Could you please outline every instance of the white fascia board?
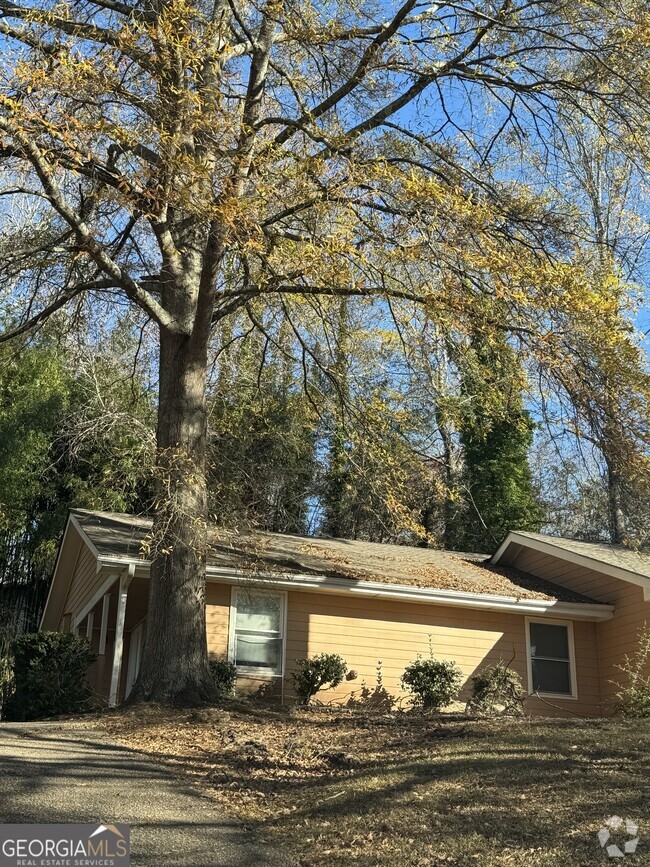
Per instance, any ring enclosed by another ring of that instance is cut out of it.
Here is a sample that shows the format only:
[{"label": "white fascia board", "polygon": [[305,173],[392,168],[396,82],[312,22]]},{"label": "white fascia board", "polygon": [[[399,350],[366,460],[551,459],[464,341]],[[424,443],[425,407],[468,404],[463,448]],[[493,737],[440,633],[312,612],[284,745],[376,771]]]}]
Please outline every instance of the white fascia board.
[{"label": "white fascia board", "polygon": [[70,516],[65,527],[64,534],[58,551],[54,569],[52,575],[49,588],[48,593],[39,624],[39,630],[43,630],[43,623],[47,612],[55,582],[60,561],[66,542],[71,521]]},{"label": "white fascia board", "polygon": [[650,601],[650,578],[629,569],[610,564],[597,558],[571,551],[550,541],[532,538],[512,530],[497,550],[489,562],[496,566],[508,547],[512,544],[529,548],[603,574],[638,586],[644,589],[644,601]]},{"label": "white fascia board", "polygon": [[148,577],[152,561],[117,555],[97,555],[97,572],[104,570],[116,570],[120,571],[124,569],[133,567],[134,571],[134,576],[141,577]]},{"label": "white fascia board", "polygon": [[75,527],[95,558],[96,562],[96,572],[98,573],[103,569],[116,570],[120,571],[125,568],[129,568],[134,567],[139,577],[148,576],[151,563],[150,561],[132,557],[119,555],[102,555],[80,523],[72,513],[69,520]]},{"label": "white fascia board", "polygon": [[112,574],[107,578],[89,601],[84,607],[72,620],[72,628],[77,627],[95,607],[111,589],[113,585],[119,578],[119,574]]},{"label": "white fascia board", "polygon": [[[613,618],[614,606],[605,604],[575,603],[550,600],[512,597],[419,587],[366,580],[355,583],[349,579],[339,579],[309,574],[279,573],[275,572],[261,573],[207,565],[206,576],[208,581],[234,584],[253,583],[257,580],[265,586],[282,589],[292,588],[297,590],[316,591],[342,595],[358,595],[374,598],[425,604],[431,604],[525,614],[550,614],[591,621],[607,620]],[[149,575],[150,561],[123,557],[103,556],[98,559],[98,566],[109,569],[134,565],[138,575],[145,577]]]},{"label": "white fascia board", "polygon": [[[605,604],[575,603],[552,600],[522,598],[408,586],[365,580],[356,584],[347,579],[339,579],[300,574],[258,573],[255,577],[267,587],[302,589],[344,595],[350,594],[382,599],[498,611],[521,613],[564,615],[573,619],[596,620],[607,620],[613,618],[614,606]],[[226,581],[230,583],[251,583],[251,572],[224,567],[208,566],[207,579],[213,581]]]},{"label": "white fascia board", "polygon": [[77,519],[75,515],[71,513],[69,517],[69,523],[74,525],[75,528],[96,559],[98,560],[100,556],[99,551],[85,531],[83,527]]},{"label": "white fascia board", "polygon": [[517,533],[510,531],[495,553],[489,558],[488,562],[493,565],[497,565],[507,548],[512,544],[522,544],[517,540],[520,538]]}]

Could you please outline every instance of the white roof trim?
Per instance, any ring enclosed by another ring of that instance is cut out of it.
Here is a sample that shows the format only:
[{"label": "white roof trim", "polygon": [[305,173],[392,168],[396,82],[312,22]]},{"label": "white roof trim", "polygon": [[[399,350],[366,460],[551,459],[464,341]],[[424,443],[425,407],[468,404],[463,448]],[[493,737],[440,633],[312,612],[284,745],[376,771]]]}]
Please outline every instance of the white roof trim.
[{"label": "white roof trim", "polygon": [[[315,590],[343,595],[360,595],[368,597],[487,610],[523,613],[542,613],[564,614],[575,619],[606,620],[613,616],[614,606],[597,603],[576,603],[551,600],[523,598],[421,587],[366,580],[355,583],[349,579],[328,578],[315,575],[266,573],[258,577],[268,586],[289,587],[296,589]],[[207,567],[208,580],[228,580],[234,583],[250,582],[250,573],[243,570],[236,570],[226,567]]]},{"label": "white roof trim", "polygon": [[497,565],[508,547],[513,544],[533,549],[601,573],[620,580],[637,585],[643,588],[646,601],[650,600],[650,579],[630,569],[608,563],[598,558],[568,550],[562,546],[553,544],[552,537],[544,540],[530,537],[523,533],[511,531],[492,557],[489,562]]},{"label": "white roof trim", "polygon": [[103,568],[108,569],[121,569],[130,566],[135,566],[136,571],[141,575],[148,575],[151,565],[151,561],[144,559],[120,555],[113,555],[97,554],[97,567],[98,571]]},{"label": "white roof trim", "polygon": [[[349,579],[340,579],[309,574],[280,573],[268,572],[255,574],[257,578],[267,586],[276,588],[326,592],[341,595],[355,595],[400,601],[527,614],[549,614],[593,621],[612,619],[615,606],[599,603],[579,603],[486,594],[403,585],[362,579],[356,583]],[[208,581],[221,581],[238,584],[251,581],[251,572],[230,567],[208,566],[206,572]],[[111,568],[118,566],[134,565],[141,574],[147,574],[151,562],[145,560],[112,556],[101,556],[98,562],[100,566]]]},{"label": "white roof trim", "polygon": [[73,628],[78,626],[111,589],[120,576],[113,573],[102,584],[90,600],[84,607],[72,620],[72,624]]},{"label": "white roof trim", "polygon": [[66,524],[63,537],[58,550],[55,566],[49,588],[48,593],[39,624],[39,630],[43,630],[43,624],[48,608],[50,602],[55,581],[54,581],[59,565],[66,541],[70,524],[70,519]]},{"label": "white roof trim", "polygon": [[69,520],[69,524],[72,523],[81,536],[85,543],[91,551],[99,565],[100,555],[99,551],[85,531],[82,525],[73,513],[70,513]]}]

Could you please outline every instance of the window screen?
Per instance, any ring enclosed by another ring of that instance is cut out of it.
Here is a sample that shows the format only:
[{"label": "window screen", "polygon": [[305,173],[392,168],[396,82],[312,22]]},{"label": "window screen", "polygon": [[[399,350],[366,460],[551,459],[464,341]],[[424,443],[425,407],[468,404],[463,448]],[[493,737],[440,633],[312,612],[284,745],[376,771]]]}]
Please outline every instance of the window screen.
[{"label": "window screen", "polygon": [[569,631],[567,626],[539,623],[530,623],[530,648],[533,691],[571,695],[573,691],[573,686],[571,680],[571,667],[569,649]]}]

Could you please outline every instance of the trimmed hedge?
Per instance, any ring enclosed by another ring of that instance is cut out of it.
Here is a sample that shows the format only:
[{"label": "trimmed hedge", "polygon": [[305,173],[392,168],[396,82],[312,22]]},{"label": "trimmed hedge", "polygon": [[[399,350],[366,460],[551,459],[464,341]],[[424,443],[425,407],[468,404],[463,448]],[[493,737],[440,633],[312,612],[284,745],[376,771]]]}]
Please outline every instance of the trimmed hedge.
[{"label": "trimmed hedge", "polygon": [[433,659],[425,659],[420,657],[407,666],[401,678],[402,685],[412,692],[414,705],[429,711],[439,711],[450,703],[456,697],[462,682],[461,671],[454,662]]},{"label": "trimmed hedge", "polygon": [[324,687],[329,683],[329,688],[334,688],[341,683],[347,671],[347,663],[340,655],[336,654],[321,653],[311,658],[298,660],[296,664],[296,670],[292,674],[292,679],[297,696],[303,704],[309,704],[312,698]]}]

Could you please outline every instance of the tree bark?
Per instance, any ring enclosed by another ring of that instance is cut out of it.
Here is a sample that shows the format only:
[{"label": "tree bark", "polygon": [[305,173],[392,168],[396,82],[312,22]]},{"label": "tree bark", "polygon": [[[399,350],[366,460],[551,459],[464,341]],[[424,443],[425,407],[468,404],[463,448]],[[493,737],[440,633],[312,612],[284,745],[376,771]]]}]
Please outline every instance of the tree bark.
[{"label": "tree bark", "polygon": [[158,494],[153,529],[153,551],[146,636],[141,669],[131,699],[191,706],[214,700],[216,696],[208,665],[205,611],[206,556],[207,538],[207,504],[205,470],[206,440],[206,403],[207,339],[169,333],[161,328],[160,347],[157,477]]},{"label": "tree bark", "polygon": [[621,474],[617,471],[614,460],[605,454],[605,459],[607,470],[607,484],[610,540],[614,544],[623,544],[626,535],[625,528],[625,519],[624,510],[622,504],[622,479]]}]

